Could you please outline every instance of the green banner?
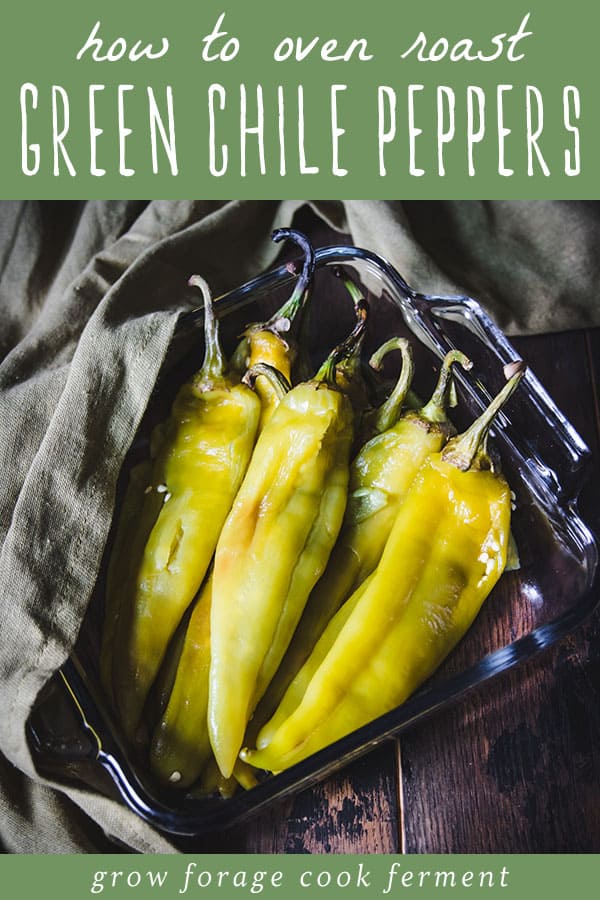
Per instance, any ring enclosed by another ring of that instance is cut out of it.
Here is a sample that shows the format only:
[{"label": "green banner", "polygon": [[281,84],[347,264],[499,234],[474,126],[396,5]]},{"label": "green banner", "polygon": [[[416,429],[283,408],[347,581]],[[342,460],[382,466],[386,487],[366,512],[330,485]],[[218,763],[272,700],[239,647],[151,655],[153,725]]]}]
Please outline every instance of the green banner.
[{"label": "green banner", "polygon": [[596,52],[600,7],[585,0],[559,6],[538,0],[452,0],[422,0],[418,3],[372,0],[361,7],[307,0],[297,6],[271,0],[253,3],[228,0],[158,4],[104,0],[101,6],[58,0],[47,4],[15,4],[3,26],[3,69],[0,91],[3,131],[0,153],[1,198],[224,198],[330,197],[377,198],[596,198],[600,138]]},{"label": "green banner", "polygon": [[20,896],[34,896],[48,885],[60,883],[61,900],[79,900],[83,897],[101,895],[103,900],[122,900],[134,898],[209,898],[213,900],[257,896],[294,900],[331,897],[362,898],[382,898],[417,897],[421,900],[458,896],[501,897],[507,900],[529,900],[533,896],[563,898],[576,889],[578,898],[596,897],[600,862],[596,856],[433,855],[403,856],[286,856],[210,855],[164,856],[81,855],[76,857],[54,856],[36,857],[34,866],[28,856],[17,856],[3,859],[3,882],[6,893],[18,889]]}]

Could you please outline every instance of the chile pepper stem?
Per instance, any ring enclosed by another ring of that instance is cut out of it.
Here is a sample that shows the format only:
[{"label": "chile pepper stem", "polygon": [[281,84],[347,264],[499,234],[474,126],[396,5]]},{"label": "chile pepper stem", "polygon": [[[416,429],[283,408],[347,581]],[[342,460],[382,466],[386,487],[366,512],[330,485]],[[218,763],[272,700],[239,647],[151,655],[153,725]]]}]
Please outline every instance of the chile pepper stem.
[{"label": "chile pepper stem", "polygon": [[267,378],[275,392],[279,402],[291,389],[291,385],[282,373],[275,367],[265,363],[259,363],[249,368],[242,378],[242,382],[253,388],[257,377],[262,376]]},{"label": "chile pepper stem", "polygon": [[[360,352],[365,333],[363,330],[356,345],[348,356],[339,360],[336,367],[336,374],[341,376],[348,384],[359,381],[360,361]],[[334,267],[334,273],[336,277],[341,279],[353,302],[357,322],[361,321],[366,312],[365,300],[359,288],[354,282],[339,266]]]},{"label": "chile pepper stem", "polygon": [[200,275],[192,275],[188,282],[189,286],[199,288],[202,294],[204,302],[204,324],[205,354],[203,364],[198,376],[199,381],[222,377],[225,370],[225,360],[220,346],[218,321],[215,315],[211,292],[207,282]]},{"label": "chile pepper stem", "polygon": [[389,396],[377,410],[373,422],[373,433],[378,434],[388,429],[394,425],[398,418],[414,375],[414,364],[410,344],[406,339],[395,337],[385,342],[372,356],[368,364],[377,371],[381,369],[383,361],[388,352],[395,350],[401,351],[402,360],[400,373],[395,385]]},{"label": "chile pepper stem", "polygon": [[351,333],[338,345],[332,351],[322,364],[314,377],[313,381],[334,386],[336,385],[336,367],[343,360],[347,359],[360,352],[366,326],[369,307],[362,297],[355,304],[357,322]]},{"label": "chile pepper stem", "polygon": [[495,417],[514,392],[526,371],[526,365],[520,359],[505,367],[505,373],[508,378],[507,382],[485,410],[466,431],[450,440],[442,452],[442,459],[462,470],[490,468],[491,463],[485,448],[488,432]]},{"label": "chile pepper stem", "polygon": [[447,418],[447,410],[454,385],[452,374],[452,366],[458,362],[463,369],[469,371],[472,367],[472,362],[461,352],[457,350],[450,350],[443,359],[438,381],[430,400],[419,412],[422,417],[431,422],[445,422]]},{"label": "chile pepper stem", "polygon": [[352,299],[357,310],[359,309],[361,303],[364,302],[364,298],[360,290],[353,280],[337,265],[334,270],[335,276],[341,279],[345,287]]},{"label": "chile pepper stem", "polygon": [[285,239],[290,239],[299,245],[304,253],[304,261],[302,271],[295,285],[292,295],[272,317],[265,323],[265,327],[278,333],[288,332],[306,298],[307,290],[315,268],[315,254],[311,243],[305,235],[292,229],[283,228],[275,230],[272,234],[272,241],[279,242]]}]

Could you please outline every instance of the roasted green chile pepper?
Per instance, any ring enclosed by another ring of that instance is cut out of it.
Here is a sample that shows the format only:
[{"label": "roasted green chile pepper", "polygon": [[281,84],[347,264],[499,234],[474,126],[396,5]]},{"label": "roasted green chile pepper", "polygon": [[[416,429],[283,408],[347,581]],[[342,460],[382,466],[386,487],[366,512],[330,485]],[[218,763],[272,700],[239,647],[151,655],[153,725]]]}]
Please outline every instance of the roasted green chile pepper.
[{"label": "roasted green chile pepper", "polygon": [[395,387],[388,398],[371,416],[370,429],[380,432],[363,446],[351,464],[348,503],[341,531],[324,573],[312,592],[284,659],[257,712],[253,731],[271,715],[288,685],[311,652],[331,617],[377,566],[399,509],[410,486],[426,457],[442,448],[453,430],[446,411],[452,383],[451,370],[456,363],[467,369],[472,365],[460,351],[450,351],[443,361],[437,385],[429,403],[419,410],[400,413],[413,376],[412,356],[407,340],[394,338],[384,344],[372,357],[371,364],[377,368],[390,350],[399,349],[403,357],[402,369]]},{"label": "roasted green chile pepper", "polygon": [[[162,686],[167,699],[152,736],[150,751],[150,764],[154,773],[161,781],[187,788],[196,781],[212,756],[207,727],[208,677],[210,662],[210,609],[212,590],[212,575],[206,581],[195,600],[185,631],[174,678],[167,673],[169,684]],[[269,321],[249,326],[232,359],[233,368],[260,364],[271,365],[289,379],[297,351],[294,335],[307,299],[315,262],[313,247],[304,235],[290,229],[281,229],[273,233],[273,240],[293,239],[301,246],[305,254],[303,269],[290,297]],[[257,432],[261,432],[281,398],[281,393],[268,377],[259,376],[254,383],[261,402],[261,415]],[[239,781],[247,780],[247,770],[238,762],[236,771]]]},{"label": "roasted green chile pepper", "polygon": [[[364,318],[355,328],[351,340],[333,351],[314,378],[285,392],[259,439],[245,478],[221,534],[215,556],[210,627],[211,643],[208,724],[213,753],[224,776],[230,775],[236,762],[249,718],[277,668],[298,622],[308,595],[324,569],[343,518],[347,492],[349,455],[353,434],[353,417],[350,400],[335,384],[336,361],[356,348],[365,326]],[[260,374],[267,374],[267,367],[261,367]]]},{"label": "roasted green chile pepper", "polygon": [[256,766],[276,772],[286,768],[403,702],[437,667],[464,634],[505,568],[510,525],[511,496],[508,484],[492,463],[486,447],[488,430],[495,415],[516,388],[526,368],[519,362],[511,366],[510,380],[482,416],[463,434],[450,440],[443,450],[428,456],[402,504],[377,569],[331,620],[314,652],[288,690],[271,721],[258,733],[257,750],[243,751],[242,758]]},{"label": "roasted green chile pepper", "polygon": [[351,466],[348,503],[342,531],[324,577],[318,584],[315,601],[328,619],[328,611],[339,606],[377,566],[404,497],[425,458],[431,453],[440,450],[454,431],[447,413],[448,397],[452,387],[451,367],[457,363],[467,370],[471,367],[470,361],[459,351],[450,351],[443,360],[437,385],[429,403],[419,410],[401,414],[402,404],[411,383],[412,365],[407,344],[394,338],[382,346],[370,361],[377,368],[386,353],[399,346],[404,354],[402,373],[395,389],[387,400],[376,412],[372,427],[378,433],[360,449]]},{"label": "roasted green chile pepper", "polygon": [[189,282],[202,290],[205,300],[205,358],[201,370],[179,389],[167,424],[161,430],[160,446],[154,462],[141,517],[145,520],[147,508],[155,508],[157,495],[160,502],[159,512],[139,557],[132,560],[131,576],[122,584],[122,593],[110,606],[119,609],[114,625],[113,692],[126,736],[131,740],[137,740],[143,708],[170,641],[184,613],[196,594],[207,572],[221,529],[245,473],[255,441],[261,409],[258,397],[248,386],[228,374],[218,338],[218,327],[207,284],[196,275]]}]

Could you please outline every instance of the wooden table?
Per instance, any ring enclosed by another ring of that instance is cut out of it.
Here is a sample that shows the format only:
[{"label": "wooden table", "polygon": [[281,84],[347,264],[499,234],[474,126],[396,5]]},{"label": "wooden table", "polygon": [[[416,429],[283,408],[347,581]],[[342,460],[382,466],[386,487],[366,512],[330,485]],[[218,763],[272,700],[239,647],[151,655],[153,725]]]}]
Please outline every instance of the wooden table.
[{"label": "wooden table", "polygon": [[[322,853],[600,852],[600,610],[576,631],[533,661],[504,674],[463,700],[385,745],[318,786],[277,805],[240,827],[202,841],[199,851]],[[513,339],[513,343],[592,451],[593,459],[580,507],[584,520],[600,536],[600,329]],[[331,242],[332,233],[317,234],[316,245]]]}]

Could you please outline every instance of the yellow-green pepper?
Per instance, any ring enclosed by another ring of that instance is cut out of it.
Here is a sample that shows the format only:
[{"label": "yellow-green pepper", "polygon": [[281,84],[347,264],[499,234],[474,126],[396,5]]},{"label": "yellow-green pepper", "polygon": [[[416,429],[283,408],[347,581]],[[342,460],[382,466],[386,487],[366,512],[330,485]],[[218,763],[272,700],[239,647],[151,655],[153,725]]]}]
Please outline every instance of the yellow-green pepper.
[{"label": "yellow-green pepper", "polygon": [[470,363],[459,351],[450,351],[443,361],[438,382],[430,401],[422,409],[399,415],[413,376],[412,356],[407,340],[395,338],[386,342],[371,358],[371,365],[379,368],[386,353],[399,348],[403,358],[400,376],[388,399],[370,417],[370,429],[381,432],[364,445],[351,464],[347,507],[341,531],[324,573],[312,592],[284,659],[257,712],[253,731],[271,715],[288,685],[308,657],[328,622],[340,606],[377,566],[399,509],[410,486],[426,457],[431,453],[441,449],[453,430],[446,411],[452,383],[451,368],[456,362],[468,370]]},{"label": "yellow-green pepper", "polygon": [[[207,730],[208,680],[210,661],[210,609],[213,577],[208,577],[195,601],[179,653],[175,676],[164,688],[168,698],[152,737],[150,752],[150,764],[154,773],[161,781],[185,787],[195,783],[212,754]],[[311,244],[302,233],[282,228],[272,234],[275,241],[289,238],[296,240],[305,252],[303,271],[290,297],[269,321],[249,326],[234,356],[234,365],[271,365],[289,379],[296,352],[295,342],[291,334],[298,321],[307,298],[315,262]],[[260,432],[268,421],[281,397],[278,387],[272,385],[271,379],[263,375],[256,379],[255,386],[261,402]],[[243,765],[239,763],[240,779],[244,782]]]},{"label": "yellow-green pepper", "polygon": [[242,758],[258,767],[279,772],[402,703],[434,671],[466,631],[504,569],[509,537],[511,505],[510,488],[501,474],[494,470],[485,446],[492,419],[517,386],[524,372],[523,363],[516,363],[507,384],[485,413],[463,435],[451,439],[442,451],[428,456],[401,507],[377,569],[331,620],[297,684],[292,684],[272,719],[258,735],[257,750],[244,750]]},{"label": "yellow-green pepper", "polygon": [[160,509],[139,558],[132,561],[132,576],[122,586],[122,593],[114,604],[119,610],[114,629],[114,654],[112,668],[113,692],[126,736],[132,741],[137,738],[144,705],[171,638],[204,579],[222,527],[246,470],[254,445],[260,413],[260,400],[249,387],[228,375],[218,339],[218,326],[207,284],[195,275],[189,283],[202,289],[205,300],[205,358],[201,370],[180,388],[166,426],[162,428],[160,448],[152,466],[152,475],[141,516],[145,518],[147,508],[155,506],[158,494]]},{"label": "yellow-green pepper", "polygon": [[[353,331],[352,338],[330,355],[312,381],[295,386],[285,394],[259,438],[245,478],[221,534],[215,556],[211,616],[211,654],[208,721],[211,743],[218,764],[224,776],[230,776],[239,752],[249,718],[277,668],[295,628],[309,594],[324,568],[342,522],[346,499],[349,455],[353,432],[353,416],[349,399],[335,384],[336,360],[354,349],[364,329],[364,318]],[[267,366],[258,371],[266,375]]]}]

